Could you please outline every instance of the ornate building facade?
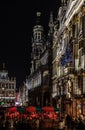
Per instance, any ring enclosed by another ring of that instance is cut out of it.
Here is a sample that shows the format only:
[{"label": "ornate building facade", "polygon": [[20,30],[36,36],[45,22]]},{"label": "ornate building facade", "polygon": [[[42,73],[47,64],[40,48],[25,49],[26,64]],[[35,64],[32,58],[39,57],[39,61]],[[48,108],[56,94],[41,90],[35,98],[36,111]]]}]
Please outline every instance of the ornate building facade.
[{"label": "ornate building facade", "polygon": [[26,83],[28,87],[29,104],[30,102],[33,105],[39,106],[43,107],[42,106],[48,105],[48,103],[51,104],[51,76],[52,68],[51,64],[52,58],[52,42],[53,26],[54,26],[53,21],[53,16],[51,12],[50,16],[49,27],[48,37],[47,35],[47,40],[45,40],[44,29],[40,22],[41,13],[39,12],[37,12],[37,20],[36,24],[33,29],[33,33],[32,46],[31,64],[32,64],[31,68],[31,72],[27,79]]},{"label": "ornate building facade", "polygon": [[52,71],[52,96],[54,104],[56,104],[56,106],[60,108],[61,115],[62,114],[69,113],[70,115],[77,116],[80,114],[85,114],[85,1],[83,0],[66,0],[68,1],[62,0],[62,3],[60,8],[59,9],[57,20],[58,20],[57,24],[54,26],[53,45],[52,50],[53,48],[53,52]]},{"label": "ornate building facade", "polygon": [[8,71],[6,71],[3,67],[3,70],[0,70],[0,106],[3,107],[7,107],[14,106],[15,105],[16,91],[16,79],[11,77],[10,79],[8,75]]},{"label": "ornate building facade", "polygon": [[57,19],[55,23],[54,24],[53,19],[52,12],[50,16],[49,27],[49,31],[48,36],[46,41],[44,38],[44,31],[43,26],[39,23],[40,13],[37,14],[38,19],[37,23],[34,27],[33,30],[32,51],[32,61],[31,72],[27,79],[28,90],[29,100],[33,105],[39,105],[41,106],[48,105],[48,102],[54,106],[55,106],[60,109],[60,114],[64,114],[68,113],[73,116],[79,116],[79,114],[84,114],[85,116],[85,0],[62,0],[61,2],[61,6],[59,9]]},{"label": "ornate building facade", "polygon": [[19,93],[18,91],[19,99],[19,104],[17,105],[23,106],[27,106],[28,104],[28,90],[27,86],[25,82],[24,81],[22,85],[19,89]]}]

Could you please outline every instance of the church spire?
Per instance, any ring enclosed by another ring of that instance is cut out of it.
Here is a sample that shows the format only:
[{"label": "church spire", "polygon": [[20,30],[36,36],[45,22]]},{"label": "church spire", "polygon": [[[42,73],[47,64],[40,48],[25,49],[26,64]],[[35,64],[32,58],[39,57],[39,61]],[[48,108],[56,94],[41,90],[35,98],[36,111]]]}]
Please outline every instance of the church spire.
[{"label": "church spire", "polygon": [[32,45],[32,58],[31,56],[32,60],[31,73],[35,72],[33,71],[35,70],[39,67],[40,63],[40,57],[43,50],[44,38],[44,29],[42,25],[41,24],[40,17],[41,19],[41,12],[37,12],[36,15],[36,23],[34,27],[33,26],[33,30]]},{"label": "church spire", "polygon": [[50,31],[49,29],[50,33],[53,33],[54,22],[53,21],[53,14],[54,13],[50,12],[50,16],[49,25]]},{"label": "church spire", "polygon": [[4,72],[5,68],[5,63],[3,63],[2,65],[2,69]]},{"label": "church spire", "polygon": [[37,16],[36,20],[36,24],[39,25],[40,23],[41,12],[37,12],[36,15]]},{"label": "church spire", "polygon": [[68,5],[67,4],[68,0],[61,0],[62,6]]}]

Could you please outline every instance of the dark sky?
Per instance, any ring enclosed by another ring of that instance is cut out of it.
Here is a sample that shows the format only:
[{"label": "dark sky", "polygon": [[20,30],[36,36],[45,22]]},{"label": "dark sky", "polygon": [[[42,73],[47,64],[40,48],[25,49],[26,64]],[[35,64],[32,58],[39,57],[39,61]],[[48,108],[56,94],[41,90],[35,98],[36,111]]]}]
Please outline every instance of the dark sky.
[{"label": "dark sky", "polygon": [[5,0],[7,1],[1,0],[3,1],[0,1],[0,40],[0,68],[2,67],[2,63],[5,63],[6,69],[8,70],[9,74],[9,76],[16,77],[17,81],[17,86],[21,84],[25,79],[27,74],[28,76],[29,72],[30,64],[31,44],[32,28],[35,23],[36,19],[35,18],[37,10],[42,12],[42,22],[44,26],[45,24],[45,30],[47,29],[46,26],[47,27],[49,19],[49,15],[50,11],[53,11],[56,16],[58,8],[60,5],[60,0],[27,0],[29,1],[22,0],[24,1],[19,0],[13,1],[14,0],[9,1]]}]

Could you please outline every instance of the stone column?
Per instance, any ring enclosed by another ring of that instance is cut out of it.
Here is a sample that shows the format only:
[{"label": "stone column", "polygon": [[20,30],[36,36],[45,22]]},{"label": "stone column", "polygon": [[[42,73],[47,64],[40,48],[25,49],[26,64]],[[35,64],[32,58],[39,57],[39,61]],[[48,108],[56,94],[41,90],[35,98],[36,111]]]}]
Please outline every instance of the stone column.
[{"label": "stone column", "polygon": [[72,115],[74,116],[75,115],[76,117],[77,114],[77,110],[76,112],[77,108],[76,103],[75,94],[77,94],[76,90],[77,91],[78,84],[78,80],[77,76],[74,76],[73,85],[73,100],[72,104],[73,102],[72,107]]},{"label": "stone column", "polygon": [[83,53],[85,56],[85,5],[82,9],[82,26],[83,38]]},{"label": "stone column", "polygon": [[83,94],[85,94],[85,74],[83,74]]}]

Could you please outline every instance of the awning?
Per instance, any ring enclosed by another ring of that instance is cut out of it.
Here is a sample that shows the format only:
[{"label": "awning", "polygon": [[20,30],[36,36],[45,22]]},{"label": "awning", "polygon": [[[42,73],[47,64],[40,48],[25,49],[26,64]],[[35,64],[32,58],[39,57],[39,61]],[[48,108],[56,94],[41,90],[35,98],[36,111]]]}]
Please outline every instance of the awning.
[{"label": "awning", "polygon": [[7,111],[12,112],[16,112],[17,111],[17,107],[11,107],[7,109],[9,110]]},{"label": "awning", "polygon": [[54,111],[57,111],[55,112],[59,111],[59,108],[54,107]]},{"label": "awning", "polygon": [[17,111],[21,113],[25,113],[25,108],[23,107],[17,107]]},{"label": "awning", "polygon": [[42,112],[42,108],[40,107],[36,107],[36,111],[38,112]]},{"label": "awning", "polygon": [[46,106],[41,109],[45,112],[54,112],[54,107],[48,106]]},{"label": "awning", "polygon": [[36,112],[36,107],[34,106],[30,106],[26,108],[26,112]]}]

